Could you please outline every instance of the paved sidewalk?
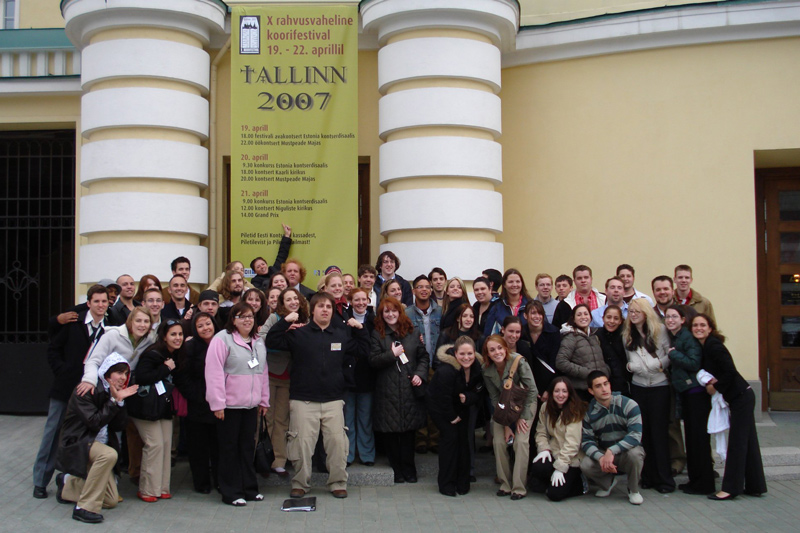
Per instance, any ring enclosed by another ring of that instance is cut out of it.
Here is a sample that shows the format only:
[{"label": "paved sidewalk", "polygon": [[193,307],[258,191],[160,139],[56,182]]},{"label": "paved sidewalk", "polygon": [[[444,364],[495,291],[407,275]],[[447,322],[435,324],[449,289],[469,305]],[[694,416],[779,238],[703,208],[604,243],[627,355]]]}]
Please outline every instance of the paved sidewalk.
[{"label": "paved sidewalk", "polygon": [[[799,531],[800,521],[797,511],[800,503],[800,480],[769,482],[769,493],[761,498],[741,497],[732,502],[712,502],[701,496],[690,496],[679,493],[662,495],[650,490],[642,491],[645,501],[641,507],[628,504],[623,480],[608,499],[600,499],[590,495],[554,504],[534,493],[517,503],[494,495],[496,488],[490,476],[481,476],[468,496],[449,498],[438,494],[434,476],[422,475],[419,484],[388,487],[350,487],[348,499],[337,500],[316,486],[310,495],[318,496],[316,513],[284,513],[279,507],[288,494],[288,487],[261,486],[267,499],[243,508],[235,508],[222,504],[217,494],[201,495],[193,492],[187,463],[181,460],[173,470],[173,500],[147,504],[136,499],[134,486],[124,476],[120,484],[120,491],[125,500],[118,508],[104,511],[105,523],[98,525],[81,524],[71,519],[71,506],[56,503],[54,482],[48,487],[50,496],[45,500],[32,499],[31,471],[45,417],[0,416],[0,532],[122,531],[126,532],[185,531],[193,533],[261,531],[284,532],[347,532],[452,531],[481,533],[523,531],[681,531],[694,530],[717,531]],[[772,421],[758,427],[762,446],[798,446],[800,442],[800,414],[772,414]],[[419,456],[420,463],[434,461],[433,455]]]}]

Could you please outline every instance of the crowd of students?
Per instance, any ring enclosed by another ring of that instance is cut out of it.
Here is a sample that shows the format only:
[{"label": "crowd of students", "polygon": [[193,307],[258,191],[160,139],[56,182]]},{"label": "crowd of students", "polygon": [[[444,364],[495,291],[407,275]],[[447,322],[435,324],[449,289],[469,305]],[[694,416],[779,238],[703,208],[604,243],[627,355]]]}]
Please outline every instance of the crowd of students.
[{"label": "crowd of students", "polygon": [[[352,275],[330,266],[316,288],[306,287],[303,263],[288,257],[292,229],[284,225],[285,236],[272,267],[260,256],[249,264],[256,276],[248,282],[241,262],[235,262],[202,293],[189,288],[190,260],[176,257],[166,288],[154,275],[144,275],[138,285],[127,274],[89,287],[87,302],[51,319],[50,363],[55,377],[47,420],[34,468],[34,497],[44,498],[55,469],[58,501],[74,504],[73,518],[92,524],[103,520],[101,510],[118,504],[116,465],[123,462],[142,502],[171,499],[170,474],[180,433],[184,434],[195,491],[207,494],[216,489],[225,503],[239,507],[262,499],[253,462],[258,428],[265,424],[276,454],[270,471],[291,480],[291,498],[307,494],[313,466],[329,473],[327,488],[336,498],[347,498],[347,467],[357,460],[372,467],[379,451],[389,459],[396,483],[417,483],[415,453],[439,452],[438,492],[449,497],[469,493],[481,427],[495,455],[498,495],[520,501],[531,489],[555,501],[587,493],[589,480],[599,487],[596,497],[610,495],[621,473],[627,473],[629,502],[642,504],[641,488],[667,493],[676,490],[674,476],[686,466],[689,482],[676,488],[718,500],[767,492],[754,421],[755,395],[737,370],[716,326],[712,304],[691,287],[691,267],[679,265],[672,276],[657,276],[651,284],[655,300],[634,288],[634,268],[622,264],[600,292],[592,286],[592,269],[581,264],[568,276],[536,275],[533,298],[519,269],[488,270],[472,282],[473,304],[464,281],[437,268],[408,282],[396,273],[401,260],[388,250]],[[707,424],[713,408],[731,411],[725,474],[718,492]],[[513,387],[523,391],[513,418],[500,417]]]}]

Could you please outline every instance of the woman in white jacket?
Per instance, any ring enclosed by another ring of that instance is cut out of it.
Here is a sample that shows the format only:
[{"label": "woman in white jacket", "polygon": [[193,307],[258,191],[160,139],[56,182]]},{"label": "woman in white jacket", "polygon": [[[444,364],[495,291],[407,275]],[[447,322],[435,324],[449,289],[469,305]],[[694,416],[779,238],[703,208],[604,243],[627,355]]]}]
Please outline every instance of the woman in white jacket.
[{"label": "woman in white jacket", "polygon": [[631,397],[640,407],[643,425],[642,442],[646,455],[640,483],[642,489],[654,488],[661,493],[672,493],[675,489],[675,483],[671,474],[668,438],[668,430],[670,414],[670,387],[669,380],[665,372],[669,365],[669,340],[664,327],[652,308],[645,299],[637,299],[630,302],[623,332],[623,341],[627,354],[628,363],[627,368],[632,374]]}]

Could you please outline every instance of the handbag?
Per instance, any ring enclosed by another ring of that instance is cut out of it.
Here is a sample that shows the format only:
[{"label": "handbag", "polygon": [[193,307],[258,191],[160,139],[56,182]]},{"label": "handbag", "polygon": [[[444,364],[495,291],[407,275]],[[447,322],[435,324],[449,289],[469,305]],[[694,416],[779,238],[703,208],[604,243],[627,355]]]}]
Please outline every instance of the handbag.
[{"label": "handbag", "polygon": [[518,385],[513,382],[513,378],[517,370],[520,360],[523,356],[518,356],[514,361],[510,369],[508,377],[503,384],[498,402],[495,406],[494,412],[492,418],[497,424],[504,426],[512,426],[516,424],[520,417],[529,391],[524,385]]},{"label": "handbag", "polygon": [[167,415],[172,413],[172,404],[173,406],[172,393],[174,386],[170,377],[161,381],[165,390],[164,394],[159,394],[156,385],[140,385],[137,393],[127,399],[125,402],[129,416],[142,420],[154,421],[164,419]]},{"label": "handbag", "polygon": [[261,424],[258,436],[258,442],[256,446],[255,453],[254,464],[256,472],[260,474],[268,474],[271,470],[271,466],[275,458],[274,451],[268,431],[266,418],[262,416],[260,420]]}]

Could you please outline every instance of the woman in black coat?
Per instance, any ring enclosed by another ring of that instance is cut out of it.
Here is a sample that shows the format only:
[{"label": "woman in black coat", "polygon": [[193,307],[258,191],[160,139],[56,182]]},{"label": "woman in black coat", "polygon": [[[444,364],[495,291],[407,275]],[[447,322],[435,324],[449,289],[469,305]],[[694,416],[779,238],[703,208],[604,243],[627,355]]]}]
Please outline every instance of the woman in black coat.
[{"label": "woman in black coat", "polygon": [[559,374],[556,370],[556,359],[561,341],[560,331],[553,325],[547,322],[545,309],[539,300],[530,300],[525,308],[524,313],[527,323],[522,328],[521,340],[527,342],[530,346],[530,358],[528,359],[538,390],[543,392],[547,391],[552,380]]},{"label": "woman in black coat", "polygon": [[706,386],[707,392],[711,395],[718,391],[730,406],[730,426],[726,461],[721,490],[707,497],[713,500],[726,500],[734,498],[742,493],[754,496],[759,496],[767,492],[767,488],[756,429],[754,412],[755,406],[755,395],[748,383],[737,371],[730,353],[724,345],[724,337],[717,331],[714,321],[705,314],[700,314],[691,321],[692,335],[703,345],[702,368],[713,376]]},{"label": "woman in black coat", "polygon": [[622,338],[622,327],[623,320],[622,311],[620,307],[612,304],[607,307],[603,314],[603,327],[596,330],[594,334],[599,339],[604,359],[610,370],[609,380],[613,391],[617,391],[626,396],[630,397],[630,374],[627,369],[627,355]]},{"label": "woman in black coat", "polygon": [[428,376],[429,357],[419,334],[403,310],[402,304],[394,298],[388,296],[382,299],[376,313],[374,328],[371,338],[372,347],[369,364],[376,370],[376,380],[373,401],[373,426],[375,431],[383,433],[383,440],[389,460],[394,472],[395,483],[417,483],[417,476],[414,453],[415,431],[425,426],[427,419],[424,401],[424,391],[422,387]]},{"label": "woman in black coat", "polygon": [[440,493],[447,496],[465,495],[469,492],[470,463],[469,434],[470,407],[479,404],[484,387],[481,370],[482,359],[477,353],[474,341],[469,336],[461,336],[455,342],[452,355],[444,351],[437,351],[437,357],[441,363],[434,374],[427,391],[427,403],[430,415],[440,432],[439,445],[439,463],[438,484]]},{"label": "woman in black coat", "polygon": [[[357,452],[363,464],[367,466],[373,466],[375,461],[375,442],[372,418],[373,393],[375,386],[375,380],[374,371],[370,366],[368,357],[357,357],[354,369],[355,386],[347,390],[345,394],[345,423],[349,442],[348,465],[353,464]],[[366,289],[360,287],[352,289],[349,297],[350,305],[345,311],[348,326],[359,328],[364,326],[371,336],[374,326],[375,315],[369,305],[369,293]]]},{"label": "woman in black coat", "polygon": [[217,428],[217,420],[206,401],[205,362],[208,345],[218,329],[211,314],[204,312],[194,315],[191,325],[191,338],[184,344],[183,355],[174,375],[177,388],[186,399],[188,406],[188,413],[185,424],[190,469],[192,474],[194,490],[207,495],[217,484],[218,453]]}]

